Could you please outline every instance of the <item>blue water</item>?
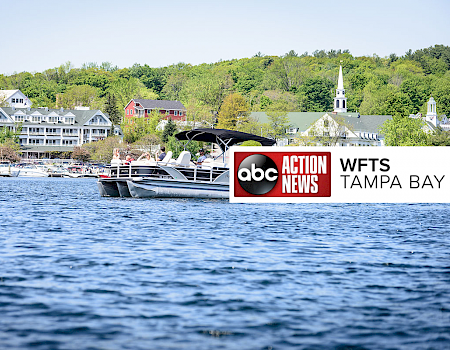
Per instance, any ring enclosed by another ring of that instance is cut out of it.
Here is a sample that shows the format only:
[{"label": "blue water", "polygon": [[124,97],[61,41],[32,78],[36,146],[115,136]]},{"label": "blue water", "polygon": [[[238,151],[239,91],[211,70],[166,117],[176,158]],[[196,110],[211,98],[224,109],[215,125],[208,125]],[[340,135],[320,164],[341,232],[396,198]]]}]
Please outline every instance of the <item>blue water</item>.
[{"label": "blue water", "polygon": [[296,205],[288,204],[268,205],[231,204],[226,201],[100,198],[94,179],[0,179],[0,349],[450,349],[450,205],[398,205]]}]

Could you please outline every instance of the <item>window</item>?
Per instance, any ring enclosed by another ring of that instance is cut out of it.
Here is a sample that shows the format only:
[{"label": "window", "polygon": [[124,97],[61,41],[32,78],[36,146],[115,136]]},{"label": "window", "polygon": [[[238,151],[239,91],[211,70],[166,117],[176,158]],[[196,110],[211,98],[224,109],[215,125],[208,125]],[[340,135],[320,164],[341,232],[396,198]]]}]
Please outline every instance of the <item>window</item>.
[{"label": "window", "polygon": [[343,104],[342,108],[345,108],[345,100],[341,101],[343,102]]},{"label": "window", "polygon": [[178,116],[178,111],[174,111],[174,116]]},{"label": "window", "polygon": [[20,99],[20,103],[23,103],[23,99]]},{"label": "window", "polygon": [[339,108],[339,100],[336,100],[336,108]]},{"label": "window", "polygon": [[329,125],[329,121],[328,120],[324,120],[323,125],[325,126],[323,127],[328,127]]}]

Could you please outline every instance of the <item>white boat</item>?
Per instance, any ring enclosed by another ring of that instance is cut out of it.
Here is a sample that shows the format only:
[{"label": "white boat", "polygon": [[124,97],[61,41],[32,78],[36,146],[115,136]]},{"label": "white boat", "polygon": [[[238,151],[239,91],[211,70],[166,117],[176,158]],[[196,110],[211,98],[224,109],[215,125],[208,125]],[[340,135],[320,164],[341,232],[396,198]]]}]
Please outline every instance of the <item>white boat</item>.
[{"label": "white boat", "polygon": [[19,171],[18,177],[48,177],[49,173],[46,171],[38,168],[36,165],[32,164],[27,164],[25,165],[19,165],[18,169]]},{"label": "white boat", "polygon": [[254,135],[240,132],[221,129],[196,129],[178,133],[175,137],[179,140],[211,142],[218,144],[222,152],[216,159],[207,158],[200,167],[191,161],[191,154],[187,151],[183,151],[177,159],[170,159],[169,153],[162,162],[132,162],[126,166],[116,162],[109,166],[109,177],[101,177],[98,182],[99,191],[102,196],[146,198],[151,197],[178,198],[229,198],[229,168],[226,162],[225,154],[229,147],[238,143],[249,140],[255,140],[266,146],[272,146],[277,141]]},{"label": "white boat", "polygon": [[11,163],[7,162],[4,162],[0,163],[0,176],[3,177],[17,177],[19,174],[20,170],[14,167]]}]

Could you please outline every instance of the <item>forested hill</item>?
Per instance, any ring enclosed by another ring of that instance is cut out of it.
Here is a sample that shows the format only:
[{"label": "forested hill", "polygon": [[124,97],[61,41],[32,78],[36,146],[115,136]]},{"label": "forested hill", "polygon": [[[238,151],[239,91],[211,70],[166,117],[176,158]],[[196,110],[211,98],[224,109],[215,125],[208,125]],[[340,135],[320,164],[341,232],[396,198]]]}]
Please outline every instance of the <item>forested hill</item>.
[{"label": "forested hill", "polygon": [[78,104],[106,110],[115,119],[122,115],[125,104],[132,98],[142,98],[180,100],[188,109],[188,114],[200,116],[219,110],[224,98],[232,92],[241,93],[252,111],[263,111],[270,107],[278,106],[282,109],[290,111],[332,111],[334,93],[337,83],[339,64],[343,65],[344,81],[349,110],[371,115],[377,114],[406,115],[424,110],[431,94],[437,102],[438,114],[450,114],[450,47],[440,45],[407,53],[400,58],[394,54],[383,59],[375,55],[371,57],[354,57],[347,51],[316,51],[312,54],[305,53],[300,55],[292,51],[281,57],[258,54],[253,57],[194,66],[182,63],[165,67],[153,68],[136,64],[129,68],[120,69],[109,63],[98,65],[94,63],[85,64],[80,68],[73,67],[69,62],[58,67],[37,73],[22,72],[8,76],[0,75],[0,89],[18,89],[31,98],[34,107],[41,106],[72,108]]}]

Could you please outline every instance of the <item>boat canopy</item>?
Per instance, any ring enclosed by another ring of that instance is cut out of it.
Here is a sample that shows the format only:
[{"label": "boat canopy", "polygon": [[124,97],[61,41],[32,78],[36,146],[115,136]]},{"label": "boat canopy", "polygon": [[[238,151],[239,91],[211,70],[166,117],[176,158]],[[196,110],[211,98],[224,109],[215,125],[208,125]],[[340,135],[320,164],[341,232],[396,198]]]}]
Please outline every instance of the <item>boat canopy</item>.
[{"label": "boat canopy", "polygon": [[238,131],[222,129],[217,129],[201,128],[180,132],[174,136],[179,140],[193,140],[207,142],[212,142],[218,144],[223,151],[232,146],[241,142],[251,140],[259,142],[263,146],[273,146],[276,142],[276,140],[270,139],[263,137]]}]

